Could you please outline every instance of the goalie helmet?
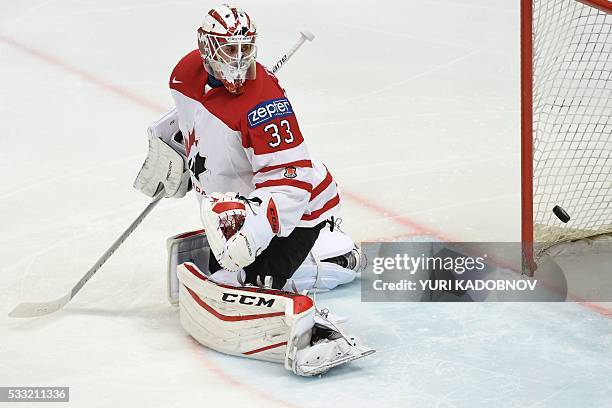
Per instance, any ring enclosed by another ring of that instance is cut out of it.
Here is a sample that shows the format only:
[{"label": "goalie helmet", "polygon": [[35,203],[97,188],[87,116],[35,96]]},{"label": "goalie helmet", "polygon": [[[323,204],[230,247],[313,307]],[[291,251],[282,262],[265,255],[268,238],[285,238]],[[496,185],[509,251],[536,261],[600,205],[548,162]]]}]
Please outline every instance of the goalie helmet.
[{"label": "goalie helmet", "polygon": [[247,80],[255,79],[256,66],[255,65],[257,50],[255,42],[257,34],[256,26],[248,14],[240,9],[224,4],[209,11],[198,30],[198,44],[207,72],[222,82],[231,93],[240,94]]}]

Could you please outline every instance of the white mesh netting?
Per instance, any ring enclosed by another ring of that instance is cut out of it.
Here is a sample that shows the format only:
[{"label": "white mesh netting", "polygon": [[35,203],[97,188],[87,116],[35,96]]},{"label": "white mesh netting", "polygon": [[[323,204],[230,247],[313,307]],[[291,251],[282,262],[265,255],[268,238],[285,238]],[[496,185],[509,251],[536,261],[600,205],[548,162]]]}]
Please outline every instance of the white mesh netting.
[{"label": "white mesh netting", "polygon": [[[536,249],[538,253],[557,243],[612,232],[612,15],[573,0],[534,0],[533,17],[533,214]],[[564,225],[551,211],[558,204],[570,214],[571,220]]]}]

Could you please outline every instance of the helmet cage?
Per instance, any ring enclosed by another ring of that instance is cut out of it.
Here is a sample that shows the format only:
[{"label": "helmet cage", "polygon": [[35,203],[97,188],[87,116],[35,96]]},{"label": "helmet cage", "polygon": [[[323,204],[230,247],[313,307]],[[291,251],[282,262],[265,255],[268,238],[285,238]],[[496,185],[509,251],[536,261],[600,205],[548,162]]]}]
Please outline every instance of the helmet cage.
[{"label": "helmet cage", "polygon": [[255,79],[255,63],[257,55],[256,36],[255,34],[246,33],[246,35],[228,35],[214,34],[207,32],[200,28],[198,31],[198,42],[200,52],[204,61],[204,65],[208,73],[221,80],[227,89],[233,93],[239,93],[246,80]]}]

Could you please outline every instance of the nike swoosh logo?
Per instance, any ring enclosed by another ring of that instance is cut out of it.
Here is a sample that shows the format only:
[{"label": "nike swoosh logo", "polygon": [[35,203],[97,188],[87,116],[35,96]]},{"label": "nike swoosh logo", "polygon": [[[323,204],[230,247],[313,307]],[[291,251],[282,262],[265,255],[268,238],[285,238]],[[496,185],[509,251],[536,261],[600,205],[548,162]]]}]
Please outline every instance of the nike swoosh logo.
[{"label": "nike swoosh logo", "polygon": [[175,77],[173,78],[172,79],[172,84],[180,84],[184,82],[176,80],[176,77]]}]

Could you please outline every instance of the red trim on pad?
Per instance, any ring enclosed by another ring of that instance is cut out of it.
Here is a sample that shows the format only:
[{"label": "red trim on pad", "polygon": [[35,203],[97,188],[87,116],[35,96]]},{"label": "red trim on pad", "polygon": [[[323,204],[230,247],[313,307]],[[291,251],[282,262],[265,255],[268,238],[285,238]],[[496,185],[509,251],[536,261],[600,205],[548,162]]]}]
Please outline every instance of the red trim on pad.
[{"label": "red trim on pad", "polygon": [[186,286],[184,286],[195,301],[204,309],[216,317],[220,320],[230,322],[253,320],[265,318],[284,316],[285,314],[284,312],[280,312],[260,314],[248,315],[236,316],[232,316],[224,315],[218,312],[212,307],[203,300],[192,290]]},{"label": "red trim on pad", "polygon": [[268,350],[286,345],[287,345],[287,342],[280,342],[282,343],[273,344],[265,347],[242,353],[245,355],[250,355]]},{"label": "red trim on pad", "polygon": [[[312,308],[314,304],[312,299],[309,297],[304,295],[272,289],[267,289],[252,287],[236,287],[220,284],[216,285],[222,287],[229,289],[238,290],[254,293],[259,293],[280,296],[293,299],[293,313],[298,314],[302,313]],[[182,264],[197,278],[204,281],[208,280],[206,276],[201,273],[193,264],[189,263]]]}]

